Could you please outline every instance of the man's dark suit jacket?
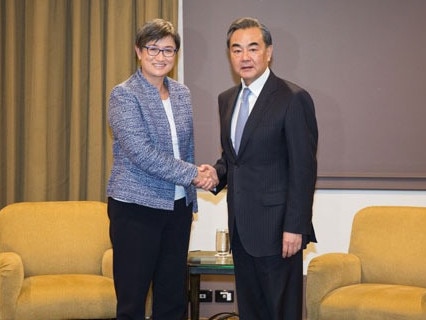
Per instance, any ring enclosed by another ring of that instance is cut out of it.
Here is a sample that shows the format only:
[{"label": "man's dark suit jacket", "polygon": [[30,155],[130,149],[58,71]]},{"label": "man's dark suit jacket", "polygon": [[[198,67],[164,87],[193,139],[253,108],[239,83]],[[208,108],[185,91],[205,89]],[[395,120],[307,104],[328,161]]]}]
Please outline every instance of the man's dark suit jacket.
[{"label": "man's dark suit jacket", "polygon": [[284,230],[293,233],[303,234],[304,246],[311,241],[316,241],[312,221],[312,209],[317,170],[316,154],[318,138],[318,133],[313,100],[307,92],[294,84],[277,77],[271,72],[248,118],[241,141],[239,155],[235,154],[231,138],[231,122],[235,104],[242,85],[232,87],[218,96],[220,118],[222,155],[215,165],[220,182],[216,189],[217,193],[227,185],[228,216],[231,242],[235,221],[240,238],[247,252],[256,257],[282,254],[282,235]]}]

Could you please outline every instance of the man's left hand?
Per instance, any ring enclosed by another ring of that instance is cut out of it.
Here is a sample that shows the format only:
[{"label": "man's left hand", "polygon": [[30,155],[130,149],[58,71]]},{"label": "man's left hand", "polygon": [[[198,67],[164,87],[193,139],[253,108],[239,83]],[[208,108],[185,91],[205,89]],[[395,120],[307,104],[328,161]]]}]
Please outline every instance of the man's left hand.
[{"label": "man's left hand", "polygon": [[284,258],[290,257],[294,255],[301,249],[302,245],[302,234],[298,234],[287,232],[283,232],[282,256]]}]

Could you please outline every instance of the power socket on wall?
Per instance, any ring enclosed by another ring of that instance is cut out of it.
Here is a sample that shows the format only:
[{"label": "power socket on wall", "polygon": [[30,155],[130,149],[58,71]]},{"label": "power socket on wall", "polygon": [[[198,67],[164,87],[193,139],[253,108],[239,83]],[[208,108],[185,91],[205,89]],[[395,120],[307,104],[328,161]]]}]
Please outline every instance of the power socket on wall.
[{"label": "power socket on wall", "polygon": [[232,290],[215,290],[215,302],[226,303],[233,303],[234,301],[234,291]]},{"label": "power socket on wall", "polygon": [[212,290],[207,289],[203,289],[199,291],[199,301],[202,302],[212,302],[213,300],[212,295],[213,297]]}]

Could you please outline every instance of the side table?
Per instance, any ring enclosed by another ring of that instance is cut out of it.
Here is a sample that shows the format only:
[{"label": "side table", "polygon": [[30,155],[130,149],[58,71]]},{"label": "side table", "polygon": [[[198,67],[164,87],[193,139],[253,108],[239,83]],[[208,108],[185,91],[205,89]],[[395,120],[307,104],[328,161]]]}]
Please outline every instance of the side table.
[{"label": "side table", "polygon": [[199,305],[200,277],[202,274],[219,275],[234,275],[234,268],[232,255],[228,255],[224,257],[219,257],[215,256],[216,252],[214,251],[190,251],[188,255],[188,260],[187,264],[188,268],[189,287],[190,317],[191,320],[199,320]]}]

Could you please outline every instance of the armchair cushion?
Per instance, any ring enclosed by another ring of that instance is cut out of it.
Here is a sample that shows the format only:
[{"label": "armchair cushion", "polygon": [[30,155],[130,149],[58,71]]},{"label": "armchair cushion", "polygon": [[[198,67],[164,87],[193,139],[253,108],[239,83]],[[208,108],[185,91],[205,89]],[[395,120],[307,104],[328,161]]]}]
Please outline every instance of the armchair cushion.
[{"label": "armchair cushion", "polygon": [[0,219],[0,252],[16,252],[22,258],[25,268],[25,276],[45,274],[60,274],[75,273],[100,274],[102,258],[105,251],[111,247],[109,236],[109,222],[106,212],[106,204],[101,202],[81,201],[65,201],[63,202],[37,202],[17,203],[4,207]]},{"label": "armchair cushion", "polygon": [[401,284],[401,285],[426,287],[426,256],[425,252],[426,242],[426,207],[392,207],[373,207],[365,208],[357,213],[353,222],[349,252],[359,257],[361,261],[363,282],[374,283]]},{"label": "armchair cushion", "polygon": [[335,290],[325,297],[321,304],[319,319],[337,319],[342,320],[369,319],[404,320],[408,319],[425,320],[425,307],[426,289],[424,288],[398,285],[374,284],[366,283],[342,287]]},{"label": "armchair cushion", "polygon": [[[114,317],[115,307],[115,292],[111,289],[113,285],[113,279],[97,275],[65,274],[63,275],[44,275],[28,277],[24,281],[16,310],[15,319],[105,319]],[[86,306],[89,301],[91,306]]]}]

